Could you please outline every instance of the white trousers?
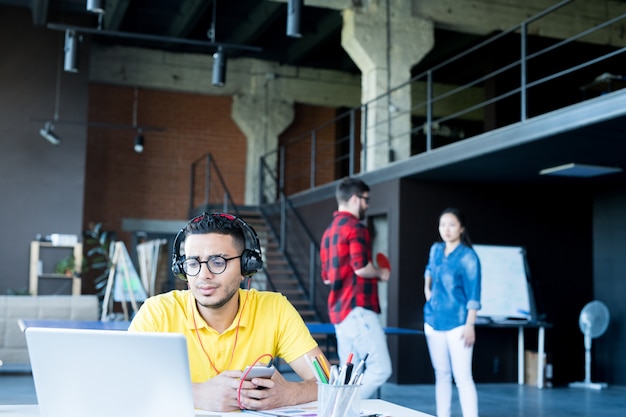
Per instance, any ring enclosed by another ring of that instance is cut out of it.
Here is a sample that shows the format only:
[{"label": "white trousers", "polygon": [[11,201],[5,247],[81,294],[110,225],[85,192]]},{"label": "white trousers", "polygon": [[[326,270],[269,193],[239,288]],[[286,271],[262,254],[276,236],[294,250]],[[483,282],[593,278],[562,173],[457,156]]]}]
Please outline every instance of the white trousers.
[{"label": "white trousers", "polygon": [[359,307],[355,307],[341,323],[335,325],[339,358],[342,366],[345,364],[350,353],[354,354],[352,362],[356,365],[368,354],[361,390],[361,398],[365,399],[370,398],[375,394],[379,387],[385,383],[392,373],[392,367],[385,334],[378,314],[370,310]]},{"label": "white trousers", "polygon": [[452,389],[452,379],[453,377],[457,387],[463,417],[478,417],[478,405],[476,389],[472,374],[472,366],[473,346],[466,347],[462,338],[463,325],[447,331],[436,331],[429,325],[425,323],[424,327],[426,339],[435,375],[436,403],[437,417],[450,417],[451,413]]}]

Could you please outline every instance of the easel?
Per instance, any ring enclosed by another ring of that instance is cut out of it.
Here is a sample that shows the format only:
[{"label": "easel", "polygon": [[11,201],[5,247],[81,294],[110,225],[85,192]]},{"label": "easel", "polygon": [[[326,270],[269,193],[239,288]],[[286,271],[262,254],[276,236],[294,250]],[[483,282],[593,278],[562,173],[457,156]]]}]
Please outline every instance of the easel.
[{"label": "easel", "polygon": [[[112,306],[112,300],[121,302],[124,316],[124,320],[128,321],[129,317],[126,298],[128,296],[133,312],[136,313],[138,309],[136,293],[136,290],[142,301],[146,298],[145,290],[141,285],[124,244],[122,241],[113,242],[111,261],[111,266],[109,273],[102,306],[101,321],[108,321],[108,313]],[[122,275],[122,282],[115,283],[118,274]],[[133,284],[138,285],[137,290],[132,286]],[[134,283],[132,277],[136,277]],[[113,300],[111,299],[113,292]]]},{"label": "easel", "polygon": [[144,287],[147,291],[149,296],[152,296],[156,294],[156,279],[160,247],[168,242],[164,239],[158,239],[156,240],[151,240],[137,244],[137,254],[139,265],[139,270],[142,282]]}]

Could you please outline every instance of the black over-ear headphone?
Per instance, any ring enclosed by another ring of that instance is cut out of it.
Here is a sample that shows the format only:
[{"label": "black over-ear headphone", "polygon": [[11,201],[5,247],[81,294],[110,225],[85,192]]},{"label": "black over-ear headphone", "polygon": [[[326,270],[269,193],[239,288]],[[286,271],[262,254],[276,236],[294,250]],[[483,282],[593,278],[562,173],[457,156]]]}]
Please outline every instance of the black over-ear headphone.
[{"label": "black over-ear headphone", "polygon": [[244,235],[245,244],[245,248],[241,256],[241,273],[243,276],[250,277],[263,267],[260,242],[256,233],[252,226],[251,226],[242,219],[232,214],[215,212],[209,213],[204,213],[191,219],[177,234],[174,240],[172,256],[172,264],[171,268],[174,275],[182,280],[187,281],[187,277],[181,265],[185,261],[185,256],[181,254],[181,246],[184,241],[186,228],[189,224],[198,222],[207,217],[212,216],[225,218],[234,222],[241,227]]}]

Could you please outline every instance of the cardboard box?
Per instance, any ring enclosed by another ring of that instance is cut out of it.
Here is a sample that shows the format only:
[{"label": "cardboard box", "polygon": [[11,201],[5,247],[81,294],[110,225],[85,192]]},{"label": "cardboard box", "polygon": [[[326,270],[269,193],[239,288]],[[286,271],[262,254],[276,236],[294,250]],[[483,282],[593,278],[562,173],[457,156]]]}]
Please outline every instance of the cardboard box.
[{"label": "cardboard box", "polygon": [[[525,357],[524,361],[525,367],[524,382],[528,385],[537,385],[537,376],[538,356],[538,352],[526,350],[525,353]],[[544,352],[544,386],[546,386],[546,355]]]}]

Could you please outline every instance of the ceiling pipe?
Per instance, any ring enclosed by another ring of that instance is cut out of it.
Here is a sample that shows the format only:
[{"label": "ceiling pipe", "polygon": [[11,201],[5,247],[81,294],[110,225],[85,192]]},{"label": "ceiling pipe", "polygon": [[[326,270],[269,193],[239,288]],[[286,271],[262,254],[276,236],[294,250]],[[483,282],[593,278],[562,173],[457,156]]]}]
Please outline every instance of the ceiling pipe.
[{"label": "ceiling pipe", "polygon": [[196,40],[172,37],[116,31],[58,24],[50,23],[46,27],[49,29],[62,31],[73,30],[77,32],[102,36],[114,37],[159,42],[198,46],[210,48],[216,48],[221,47],[225,49],[244,50],[254,52],[262,52],[263,48],[250,46],[217,42],[211,42]]}]

